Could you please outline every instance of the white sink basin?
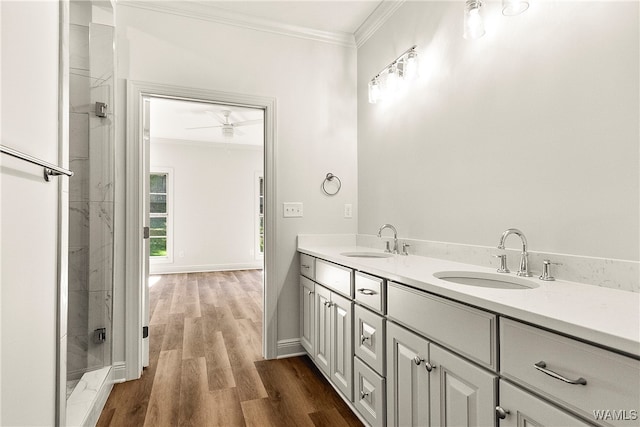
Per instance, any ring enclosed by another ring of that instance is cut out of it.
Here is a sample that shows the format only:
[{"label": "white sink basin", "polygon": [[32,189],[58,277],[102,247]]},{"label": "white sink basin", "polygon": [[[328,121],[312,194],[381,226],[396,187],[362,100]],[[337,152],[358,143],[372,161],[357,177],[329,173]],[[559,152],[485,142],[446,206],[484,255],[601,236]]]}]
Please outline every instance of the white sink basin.
[{"label": "white sink basin", "polygon": [[490,288],[514,290],[524,290],[536,288],[540,285],[531,280],[507,274],[497,273],[489,273],[462,271],[445,271],[434,273],[434,277],[450,282],[470,286]]},{"label": "white sink basin", "polygon": [[394,255],[390,253],[376,252],[360,251],[362,252],[344,252],[340,254],[347,257],[366,258],[388,258],[393,256]]}]

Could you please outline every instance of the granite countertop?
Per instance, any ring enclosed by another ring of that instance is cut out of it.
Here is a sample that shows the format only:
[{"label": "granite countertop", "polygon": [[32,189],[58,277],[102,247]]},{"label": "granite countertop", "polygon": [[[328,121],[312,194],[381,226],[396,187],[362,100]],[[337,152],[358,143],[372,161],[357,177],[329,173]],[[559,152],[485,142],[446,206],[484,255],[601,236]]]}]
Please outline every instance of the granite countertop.
[{"label": "granite countertop", "polygon": [[[539,286],[532,289],[499,289],[471,286],[453,283],[436,278],[433,273],[445,271],[465,271],[495,273],[495,269],[439,259],[413,255],[405,256],[397,255],[387,258],[358,258],[341,255],[346,252],[382,252],[375,249],[350,245],[336,245],[299,239],[298,251],[316,257],[391,280],[409,286],[533,324],[626,353],[640,359],[640,294],[561,280],[546,282],[535,277],[527,278]],[[504,276],[515,276],[514,272]]]}]

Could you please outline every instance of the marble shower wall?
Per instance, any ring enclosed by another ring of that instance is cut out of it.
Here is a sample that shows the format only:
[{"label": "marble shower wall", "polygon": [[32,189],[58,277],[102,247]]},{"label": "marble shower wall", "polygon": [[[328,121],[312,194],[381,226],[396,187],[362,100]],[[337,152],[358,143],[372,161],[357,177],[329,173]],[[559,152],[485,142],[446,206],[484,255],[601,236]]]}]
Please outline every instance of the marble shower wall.
[{"label": "marble shower wall", "polygon": [[[70,166],[75,176],[70,180],[69,245],[69,293],[67,365],[68,379],[78,379],[85,371],[111,364],[111,323],[112,301],[114,180],[114,137],[113,114],[109,112],[106,118],[97,117],[95,113],[95,102],[105,102],[110,112],[113,105],[114,79],[113,27],[90,23],[91,10],[87,3],[71,2],[72,22],[70,30]],[[107,328],[107,339],[105,343],[96,344],[92,338],[96,328]]]}]

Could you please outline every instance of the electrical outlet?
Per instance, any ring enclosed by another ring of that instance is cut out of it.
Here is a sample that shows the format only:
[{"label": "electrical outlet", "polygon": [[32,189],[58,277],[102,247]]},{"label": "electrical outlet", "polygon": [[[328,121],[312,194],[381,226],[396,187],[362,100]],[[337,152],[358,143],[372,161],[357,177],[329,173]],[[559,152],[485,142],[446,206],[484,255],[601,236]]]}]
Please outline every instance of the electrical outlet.
[{"label": "electrical outlet", "polygon": [[299,202],[284,202],[283,205],[283,215],[285,218],[294,217],[303,217],[303,203]]},{"label": "electrical outlet", "polygon": [[353,213],[352,210],[352,204],[345,204],[344,207],[344,218],[352,218]]}]

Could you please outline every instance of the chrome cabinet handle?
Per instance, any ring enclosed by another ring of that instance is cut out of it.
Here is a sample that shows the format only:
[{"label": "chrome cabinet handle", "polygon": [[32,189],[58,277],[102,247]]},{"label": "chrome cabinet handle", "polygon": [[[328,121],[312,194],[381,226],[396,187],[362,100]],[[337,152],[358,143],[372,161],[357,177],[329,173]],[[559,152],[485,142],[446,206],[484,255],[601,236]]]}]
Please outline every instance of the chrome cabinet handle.
[{"label": "chrome cabinet handle", "polygon": [[500,419],[505,419],[510,412],[509,410],[506,410],[499,406],[496,406],[495,410],[496,412],[497,417]]},{"label": "chrome cabinet handle", "polygon": [[586,385],[587,383],[586,379],[579,377],[578,379],[574,380],[569,379],[553,371],[546,368],[546,364],[543,360],[539,362],[534,364],[534,368],[552,377],[562,381],[569,384],[580,385]]},{"label": "chrome cabinet handle", "polygon": [[309,296],[315,293],[313,292],[315,291],[308,290],[307,291],[307,295]]},{"label": "chrome cabinet handle", "polygon": [[370,342],[371,336],[365,336],[363,333],[361,336],[361,343],[364,344],[366,340]]},{"label": "chrome cabinet handle", "polygon": [[370,289],[362,288],[361,288],[357,290],[357,291],[362,294],[372,296],[370,295],[375,295],[378,293],[375,291]]},{"label": "chrome cabinet handle", "polygon": [[428,362],[426,362],[425,365],[425,369],[429,372],[430,372],[435,369],[436,369],[436,366]]},{"label": "chrome cabinet handle", "polygon": [[309,265],[302,264],[301,267],[307,269],[311,268],[310,267]]},{"label": "chrome cabinet handle", "polygon": [[361,399],[363,399],[367,397],[368,395],[369,397],[369,392],[365,392],[361,390],[360,393]]},{"label": "chrome cabinet handle", "polygon": [[425,361],[426,360],[419,357],[420,356],[415,356],[413,360],[415,364],[419,366],[421,363]]}]

